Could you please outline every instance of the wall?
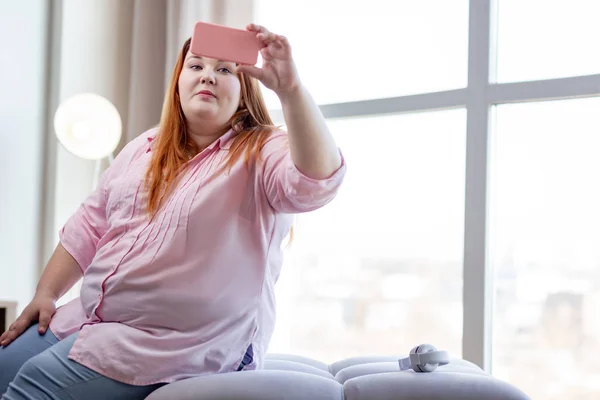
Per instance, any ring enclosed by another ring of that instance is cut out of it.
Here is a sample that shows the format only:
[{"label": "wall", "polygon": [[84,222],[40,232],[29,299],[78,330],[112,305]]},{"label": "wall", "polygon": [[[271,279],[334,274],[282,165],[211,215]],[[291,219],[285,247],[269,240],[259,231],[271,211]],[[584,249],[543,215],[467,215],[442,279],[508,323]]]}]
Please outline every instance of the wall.
[{"label": "wall", "polygon": [[25,306],[35,291],[40,263],[42,196],[44,150],[44,135],[49,133],[46,127],[47,40],[49,25],[49,1],[3,2],[0,19],[0,135],[0,300],[18,300],[18,313]]}]

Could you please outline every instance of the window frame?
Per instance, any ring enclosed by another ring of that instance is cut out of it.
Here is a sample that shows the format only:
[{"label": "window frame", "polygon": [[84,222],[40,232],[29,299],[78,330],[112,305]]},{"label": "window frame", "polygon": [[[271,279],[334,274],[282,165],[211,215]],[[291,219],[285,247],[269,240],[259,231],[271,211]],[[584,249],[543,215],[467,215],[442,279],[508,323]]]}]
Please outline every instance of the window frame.
[{"label": "window frame", "polygon": [[[320,105],[320,109],[326,119],[365,117],[376,115],[427,112],[460,108],[467,109],[466,136],[465,202],[463,265],[463,320],[462,357],[491,373],[492,355],[493,272],[489,264],[487,247],[489,193],[489,141],[492,124],[492,107],[502,104],[546,101],[600,96],[600,74],[522,82],[496,83],[498,0],[469,0],[468,65],[467,87],[453,90],[370,100]],[[284,124],[282,110],[269,110],[276,124]]]}]

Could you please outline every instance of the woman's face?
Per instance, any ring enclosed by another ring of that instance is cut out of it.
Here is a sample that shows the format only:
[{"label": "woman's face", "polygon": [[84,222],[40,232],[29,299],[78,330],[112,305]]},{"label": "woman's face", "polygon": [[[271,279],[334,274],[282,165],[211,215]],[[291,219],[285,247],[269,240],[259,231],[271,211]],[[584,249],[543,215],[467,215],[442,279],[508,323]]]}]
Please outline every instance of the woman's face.
[{"label": "woman's face", "polygon": [[178,87],[181,106],[188,123],[201,123],[204,129],[219,129],[227,123],[237,110],[240,104],[241,86],[236,70],[236,63],[221,61],[210,58],[196,56],[188,52],[178,81]]}]

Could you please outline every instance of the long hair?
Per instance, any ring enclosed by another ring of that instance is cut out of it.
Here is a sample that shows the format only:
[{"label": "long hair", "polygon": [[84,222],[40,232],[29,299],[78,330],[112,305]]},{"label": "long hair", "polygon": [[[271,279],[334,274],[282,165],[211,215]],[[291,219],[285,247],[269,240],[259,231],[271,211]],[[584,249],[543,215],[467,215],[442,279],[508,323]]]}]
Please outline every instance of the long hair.
[{"label": "long hair", "polygon": [[[147,211],[152,218],[157,212],[174,189],[180,175],[189,158],[190,151],[194,155],[198,149],[188,134],[187,127],[179,96],[178,80],[183,67],[185,58],[189,50],[191,39],[187,39],[180,52],[172,74],[169,87],[164,100],[161,118],[157,137],[153,143],[153,152],[149,167],[146,174],[146,188],[148,192]],[[236,134],[232,143],[224,168],[230,168],[243,156],[247,166],[252,157],[258,157],[260,150],[264,145],[272,131],[276,128],[269,115],[257,80],[253,78],[240,73],[239,77],[241,84],[241,105],[224,128],[223,134],[231,128],[235,130]]]}]

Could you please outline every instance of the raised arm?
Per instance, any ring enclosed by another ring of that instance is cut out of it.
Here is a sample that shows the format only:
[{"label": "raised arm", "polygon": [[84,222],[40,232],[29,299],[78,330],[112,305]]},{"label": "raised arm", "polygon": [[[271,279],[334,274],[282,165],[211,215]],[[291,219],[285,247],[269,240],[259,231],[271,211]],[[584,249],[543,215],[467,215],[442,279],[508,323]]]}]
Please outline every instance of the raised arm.
[{"label": "raised arm", "polygon": [[288,92],[280,95],[283,113],[288,130],[291,156],[298,169],[307,176],[316,179],[324,179],[329,177],[342,165],[342,160],[335,142],[318,107],[307,90],[302,85]]},{"label": "raised arm", "polygon": [[291,47],[286,38],[270,32],[265,28],[251,23],[246,29],[256,32],[263,45],[261,52],[263,63],[261,68],[242,65],[238,67],[238,72],[243,72],[258,79],[268,88],[274,91],[281,101],[283,112],[289,135],[290,150],[292,159],[297,168],[306,176],[315,179],[324,179],[329,177],[342,166],[342,159],[334,140],[318,107],[310,94],[301,83],[292,55]]}]

